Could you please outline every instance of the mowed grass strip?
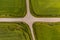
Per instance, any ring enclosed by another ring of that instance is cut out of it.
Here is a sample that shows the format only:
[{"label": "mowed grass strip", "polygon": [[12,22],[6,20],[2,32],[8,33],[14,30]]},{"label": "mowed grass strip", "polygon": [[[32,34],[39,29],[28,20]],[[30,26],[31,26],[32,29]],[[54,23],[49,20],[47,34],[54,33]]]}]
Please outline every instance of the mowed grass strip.
[{"label": "mowed grass strip", "polygon": [[4,17],[11,18],[9,17],[14,18],[24,17],[26,14],[26,0],[0,0],[0,17],[2,18],[6,18]]},{"label": "mowed grass strip", "polygon": [[29,27],[26,23],[20,22],[21,23],[15,22],[0,22],[0,40],[32,40],[31,32],[30,31]]},{"label": "mowed grass strip", "polygon": [[32,15],[36,17],[60,17],[60,0],[30,0],[30,10]]},{"label": "mowed grass strip", "polygon": [[36,40],[60,40],[60,22],[55,22],[57,23],[53,22],[36,22],[33,24],[33,28],[35,37]]}]

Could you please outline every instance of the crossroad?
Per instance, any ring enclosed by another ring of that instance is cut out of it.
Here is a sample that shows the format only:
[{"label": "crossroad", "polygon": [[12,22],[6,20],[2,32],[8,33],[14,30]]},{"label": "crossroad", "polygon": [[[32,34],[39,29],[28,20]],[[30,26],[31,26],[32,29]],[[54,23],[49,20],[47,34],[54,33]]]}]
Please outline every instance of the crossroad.
[{"label": "crossroad", "polygon": [[25,17],[23,18],[0,18],[0,22],[24,22],[28,24],[31,30],[32,35],[33,39],[34,40],[35,40],[35,38],[33,32],[32,26],[34,22],[60,22],[60,18],[37,18],[31,15],[31,13],[29,7],[29,0],[26,0],[27,9],[27,13]]}]

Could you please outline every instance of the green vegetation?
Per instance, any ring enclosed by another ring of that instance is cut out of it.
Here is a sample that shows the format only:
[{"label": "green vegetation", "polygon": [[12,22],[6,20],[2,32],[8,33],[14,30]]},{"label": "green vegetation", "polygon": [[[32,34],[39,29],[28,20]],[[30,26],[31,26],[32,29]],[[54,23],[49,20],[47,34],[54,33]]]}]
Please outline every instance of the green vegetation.
[{"label": "green vegetation", "polygon": [[4,17],[10,18],[11,17],[13,18],[16,17],[14,18],[23,17],[26,15],[26,0],[0,0],[0,17],[6,18]]},{"label": "green vegetation", "polygon": [[60,23],[56,22],[57,23],[48,22],[50,23],[46,22],[35,22],[33,25],[34,34],[36,39],[37,40],[60,40]]},{"label": "green vegetation", "polygon": [[38,17],[60,17],[60,0],[30,0],[30,9],[32,10],[30,10],[33,16]]},{"label": "green vegetation", "polygon": [[20,22],[21,23],[15,22],[10,23],[12,22],[5,23],[7,22],[2,23],[4,22],[0,22],[0,40],[32,40],[32,39],[31,33],[29,27],[26,23]]}]

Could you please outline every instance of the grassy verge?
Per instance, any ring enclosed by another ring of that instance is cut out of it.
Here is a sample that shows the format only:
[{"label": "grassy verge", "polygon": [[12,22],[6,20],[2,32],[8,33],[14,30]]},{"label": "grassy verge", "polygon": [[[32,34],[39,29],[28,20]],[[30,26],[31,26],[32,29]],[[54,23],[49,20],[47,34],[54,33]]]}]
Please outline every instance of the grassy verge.
[{"label": "grassy verge", "polygon": [[60,17],[60,1],[58,0],[37,0],[39,1],[34,0],[30,0],[30,8],[31,14],[35,17]]},{"label": "grassy verge", "polygon": [[36,22],[33,24],[33,28],[35,37],[36,40],[60,40],[60,22]]},{"label": "grassy verge", "polygon": [[0,40],[32,40],[31,32],[30,31],[29,27],[26,23],[20,22],[0,22]]},{"label": "grassy verge", "polygon": [[7,18],[5,17],[10,18],[10,17],[13,18],[24,17],[26,14],[26,0],[0,0],[0,18]]}]

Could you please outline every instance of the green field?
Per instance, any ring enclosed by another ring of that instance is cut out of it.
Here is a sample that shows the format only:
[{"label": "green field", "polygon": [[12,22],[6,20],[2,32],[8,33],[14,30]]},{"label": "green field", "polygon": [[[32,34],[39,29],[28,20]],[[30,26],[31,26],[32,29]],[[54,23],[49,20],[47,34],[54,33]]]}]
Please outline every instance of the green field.
[{"label": "green field", "polygon": [[32,40],[32,39],[31,33],[29,27],[26,23],[20,22],[21,23],[15,22],[10,23],[12,22],[5,23],[7,22],[2,23],[4,22],[0,22],[0,40]]},{"label": "green field", "polygon": [[57,23],[53,22],[54,23],[50,22],[36,22],[33,24],[33,28],[35,37],[36,40],[60,40],[60,22],[55,22]]},{"label": "green field", "polygon": [[4,17],[10,18],[11,17],[13,18],[16,17],[14,18],[23,17],[26,15],[26,0],[0,0],[0,17],[6,18]]},{"label": "green field", "polygon": [[60,17],[60,0],[30,0],[30,10],[32,15],[36,17]]}]

